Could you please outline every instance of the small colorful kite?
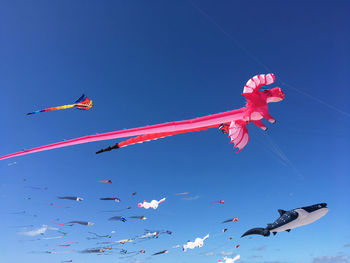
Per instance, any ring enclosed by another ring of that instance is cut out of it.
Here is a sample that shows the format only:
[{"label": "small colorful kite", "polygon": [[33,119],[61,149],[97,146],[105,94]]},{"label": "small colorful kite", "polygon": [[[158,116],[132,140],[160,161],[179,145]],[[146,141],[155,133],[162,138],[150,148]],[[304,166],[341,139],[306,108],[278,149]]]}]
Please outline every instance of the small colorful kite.
[{"label": "small colorful kite", "polygon": [[220,201],[215,201],[211,203],[213,204],[223,204],[226,202],[223,200],[218,200]]},{"label": "small colorful kite", "polygon": [[104,183],[112,183],[112,180],[100,180],[97,182]]},{"label": "small colorful kite", "polygon": [[222,124],[229,125],[227,131],[231,139],[231,143],[235,144],[234,148],[241,150],[246,146],[249,140],[247,125],[252,122],[261,129],[266,130],[267,128],[261,121],[264,117],[271,123],[275,123],[275,119],[269,114],[268,107],[268,103],[274,102],[278,102],[284,99],[285,95],[279,87],[268,89],[260,90],[263,86],[271,84],[276,80],[274,74],[261,74],[249,79],[243,90],[243,94],[247,101],[246,106],[242,108],[192,119],[165,123],[135,128],[85,136],[79,138],[62,141],[47,145],[27,150],[27,149],[0,157],[0,160],[37,152],[69,146],[91,142],[129,137],[134,137],[97,152],[99,153],[147,141],[154,140],[174,135],[197,131],[202,131],[211,128],[218,128]]},{"label": "small colorful kite", "polygon": [[223,223],[233,222],[237,222],[238,220],[238,219],[236,216],[235,218],[229,219],[222,222]]},{"label": "small colorful kite", "polygon": [[142,220],[146,220],[147,219],[146,216],[130,216],[129,218],[139,219]]},{"label": "small colorful kite", "polygon": [[178,193],[175,195],[188,195],[190,193],[186,192],[182,192],[184,193]]},{"label": "small colorful kite", "polygon": [[70,200],[79,201],[83,201],[83,198],[75,196],[60,196],[56,198],[61,199]]},{"label": "small colorful kite", "polygon": [[91,226],[95,224],[91,222],[81,221],[71,221],[68,223],[73,224],[78,224],[87,226]]},{"label": "small colorful kite", "polygon": [[48,109],[39,110],[32,112],[26,114],[29,115],[30,115],[43,112],[59,110],[71,108],[76,107],[77,109],[84,110],[88,110],[93,107],[93,105],[92,101],[83,94],[74,104],[67,105],[55,107],[47,108]]},{"label": "small colorful kite", "polygon": [[120,202],[121,201],[120,198],[116,197],[107,197],[105,198],[100,198],[100,200],[111,200],[116,202]]},{"label": "small colorful kite", "polygon": [[145,199],[143,203],[139,203],[138,206],[139,207],[144,207],[145,209],[154,208],[152,209],[157,209],[159,204],[165,201],[166,199],[167,198],[162,198],[162,199],[158,201],[156,200],[152,200],[151,202],[147,202]]},{"label": "small colorful kite", "polygon": [[119,221],[126,222],[127,220],[125,217],[121,216],[115,216],[110,218],[107,220],[112,221]]}]

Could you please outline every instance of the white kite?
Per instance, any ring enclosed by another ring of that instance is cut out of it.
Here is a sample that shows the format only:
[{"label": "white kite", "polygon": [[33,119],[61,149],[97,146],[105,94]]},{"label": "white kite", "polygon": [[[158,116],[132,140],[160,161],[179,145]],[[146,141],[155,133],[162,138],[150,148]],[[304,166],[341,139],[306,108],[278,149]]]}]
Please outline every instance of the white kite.
[{"label": "white kite", "polygon": [[145,209],[154,208],[152,209],[157,209],[159,204],[165,201],[167,199],[165,198],[162,199],[158,201],[156,200],[152,200],[151,202],[147,202],[145,199],[143,203],[139,203],[138,206],[139,207],[144,207]]},{"label": "white kite", "polygon": [[186,252],[188,248],[189,249],[194,249],[195,247],[199,247],[199,248],[203,246],[204,244],[204,240],[208,238],[209,238],[209,234],[207,234],[203,239],[201,238],[196,238],[194,242],[192,242],[188,241],[187,244],[183,245],[183,251]]},{"label": "white kite", "polygon": [[[225,263],[232,263],[236,262],[239,258],[240,260],[240,255],[235,256],[237,257],[232,258],[224,257],[223,260],[225,260]],[[224,262],[220,260],[219,260],[218,262]]]}]

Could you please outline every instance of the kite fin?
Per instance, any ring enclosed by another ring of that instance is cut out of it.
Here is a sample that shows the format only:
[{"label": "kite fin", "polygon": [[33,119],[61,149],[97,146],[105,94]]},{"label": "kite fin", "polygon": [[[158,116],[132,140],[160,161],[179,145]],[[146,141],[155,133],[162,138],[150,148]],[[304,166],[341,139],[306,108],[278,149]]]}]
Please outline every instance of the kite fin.
[{"label": "kite fin", "polygon": [[249,235],[261,235],[267,237],[270,235],[270,231],[264,228],[254,228],[252,229],[251,229],[244,233],[241,237],[243,237]]},{"label": "kite fin", "polygon": [[229,128],[229,137],[231,138],[231,142],[229,143],[233,143],[235,144],[234,148],[238,148],[239,149],[237,152],[237,153],[243,149],[247,144],[249,142],[249,138],[248,131],[246,126],[246,122],[242,121],[243,120],[239,120],[237,121],[232,121]]},{"label": "kite fin", "polygon": [[77,103],[81,102],[85,99],[85,95],[83,93],[80,98],[79,96],[79,99],[74,102]]},{"label": "kite fin", "polygon": [[110,146],[108,147],[100,150],[95,153],[98,154],[104,152],[111,151],[111,150],[120,148],[118,143],[114,144],[116,145]]},{"label": "kite fin", "polygon": [[281,209],[278,209],[278,211],[280,215],[281,216],[286,213],[286,211]]}]

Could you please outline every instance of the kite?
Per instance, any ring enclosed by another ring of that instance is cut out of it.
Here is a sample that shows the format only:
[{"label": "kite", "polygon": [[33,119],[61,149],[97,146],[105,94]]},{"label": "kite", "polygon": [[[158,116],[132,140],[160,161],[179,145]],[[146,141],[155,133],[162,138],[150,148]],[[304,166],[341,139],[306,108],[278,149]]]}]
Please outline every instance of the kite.
[{"label": "kite", "polygon": [[107,197],[105,198],[100,198],[100,200],[112,200],[116,202],[120,202],[121,201],[120,198],[116,197]]},{"label": "kite", "polygon": [[242,108],[225,112],[187,120],[171,122],[154,125],[135,128],[85,136],[79,138],[62,141],[47,145],[27,150],[27,149],[0,157],[0,160],[23,155],[57,148],[98,141],[115,139],[129,137],[134,137],[97,152],[98,153],[124,147],[130,145],[183,133],[206,130],[209,128],[217,128],[222,124],[229,125],[227,129],[231,141],[240,152],[246,146],[249,140],[248,131],[246,125],[251,122],[264,130],[268,129],[261,121],[264,117],[271,123],[275,123],[275,119],[268,113],[268,103],[274,102],[278,102],[284,99],[285,95],[281,88],[277,87],[269,89],[259,90],[265,85],[272,84],[275,80],[274,74],[261,74],[249,79],[243,90],[243,94],[247,101],[246,106]]},{"label": "kite", "polygon": [[119,221],[126,222],[127,220],[125,217],[121,216],[115,216],[110,218],[107,220],[112,221]]},{"label": "kite", "polygon": [[223,223],[234,222],[232,221],[237,222],[238,220],[238,218],[234,217],[236,218],[229,219],[222,222]]},{"label": "kite", "polygon": [[220,201],[215,201],[211,203],[213,204],[223,204],[226,202],[223,200],[218,200]]},{"label": "kite", "polygon": [[54,222],[52,223],[57,225],[64,226],[73,226],[73,224],[67,224]]},{"label": "kite", "polygon": [[157,255],[168,253],[168,250],[164,250],[153,254],[152,256]]},{"label": "kite", "polygon": [[64,242],[60,244],[57,244],[57,246],[64,247],[68,247],[72,245],[73,244],[77,244],[80,242]]},{"label": "kite", "polygon": [[61,197],[56,197],[59,199],[73,200],[76,201],[83,201],[83,198],[74,196],[65,196]]},{"label": "kite", "polygon": [[[226,257],[222,258],[225,260],[225,263],[233,263],[237,261],[239,258],[240,260],[240,255],[235,256],[237,257],[231,258]],[[220,260],[219,260],[218,262],[224,262]]]},{"label": "kite", "polygon": [[278,212],[281,216],[271,224],[267,224],[267,228],[255,228],[251,229],[244,233],[241,237],[254,234],[258,235],[262,235],[268,237],[271,231],[275,236],[279,232],[286,231],[290,233],[291,229],[312,223],[327,214],[328,210],[326,203],[322,203],[313,205],[294,209],[287,211],[278,208]]},{"label": "kite", "polygon": [[182,192],[184,193],[178,193],[175,195],[188,195],[190,193],[186,192]]},{"label": "kite", "polygon": [[195,247],[199,247],[199,248],[203,246],[204,244],[204,239],[205,241],[208,237],[209,239],[209,234],[208,234],[203,238],[196,238],[194,242],[189,241],[184,245],[183,246],[183,251],[186,252],[188,248],[189,249],[194,249]]},{"label": "kite", "polygon": [[88,249],[80,251],[80,253],[103,253],[106,251],[102,249]]},{"label": "kite", "polygon": [[98,238],[110,238],[113,236],[109,235],[98,235],[97,233],[91,232],[87,232],[94,235]]},{"label": "kite", "polygon": [[71,208],[68,206],[62,206],[52,203],[48,204],[50,206],[55,206],[59,208]]},{"label": "kite", "polygon": [[47,108],[48,109],[39,110],[32,112],[26,114],[29,115],[30,115],[43,112],[52,111],[58,110],[71,108],[76,107],[77,109],[84,110],[88,110],[93,107],[93,104],[91,100],[89,99],[83,94],[74,104],[67,105],[55,107]]},{"label": "kite", "polygon": [[97,182],[104,183],[112,183],[112,181],[110,180],[101,180]]},{"label": "kite", "polygon": [[237,248],[241,246],[239,244],[234,247]]},{"label": "kite", "polygon": [[225,233],[228,229],[226,228],[225,227],[222,231]]},{"label": "kite", "polygon": [[91,226],[95,224],[91,222],[81,221],[72,221],[68,223],[73,224],[78,224],[87,226]]},{"label": "kite", "polygon": [[140,239],[148,238],[153,237],[151,238],[156,237],[157,237],[159,233],[160,232],[147,232],[147,233],[143,235],[138,237]]},{"label": "kite", "polygon": [[142,220],[146,220],[147,219],[146,216],[130,216],[129,218],[139,219]]},{"label": "kite", "polygon": [[64,261],[60,261],[63,263],[70,263],[74,261],[72,260],[68,260]]},{"label": "kite", "polygon": [[132,194],[133,196],[136,195],[136,192],[133,192]]},{"label": "kite", "polygon": [[139,203],[138,206],[139,207],[144,207],[145,209],[154,208],[152,209],[157,209],[159,204],[165,201],[166,199],[167,198],[162,198],[162,199],[158,201],[154,200],[153,200],[150,202],[146,202],[146,201],[145,199],[143,203]]},{"label": "kite", "polygon": [[122,240],[116,241],[113,243],[118,243],[125,244],[125,242],[132,242],[135,240],[133,239],[124,239]]},{"label": "kite", "polygon": [[65,234],[64,232],[63,235],[51,237],[45,237],[41,239],[44,240],[48,240],[55,239],[59,239],[67,236],[66,232]]}]

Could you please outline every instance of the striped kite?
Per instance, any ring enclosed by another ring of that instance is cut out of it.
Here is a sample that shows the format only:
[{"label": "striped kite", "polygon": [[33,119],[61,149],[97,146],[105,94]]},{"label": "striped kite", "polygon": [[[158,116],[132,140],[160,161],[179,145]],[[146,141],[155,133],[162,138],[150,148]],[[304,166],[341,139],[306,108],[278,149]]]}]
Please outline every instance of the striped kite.
[{"label": "striped kite", "polygon": [[93,102],[83,94],[74,104],[60,106],[48,108],[42,110],[38,110],[33,112],[27,113],[27,115],[30,115],[43,112],[52,111],[58,110],[71,108],[76,107],[77,109],[84,110],[88,110],[93,107]]}]

